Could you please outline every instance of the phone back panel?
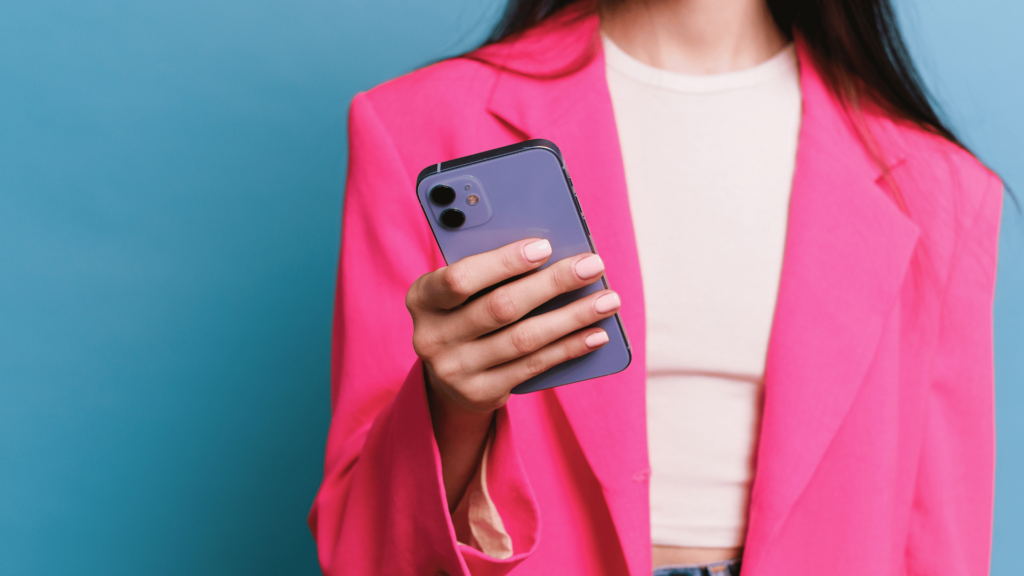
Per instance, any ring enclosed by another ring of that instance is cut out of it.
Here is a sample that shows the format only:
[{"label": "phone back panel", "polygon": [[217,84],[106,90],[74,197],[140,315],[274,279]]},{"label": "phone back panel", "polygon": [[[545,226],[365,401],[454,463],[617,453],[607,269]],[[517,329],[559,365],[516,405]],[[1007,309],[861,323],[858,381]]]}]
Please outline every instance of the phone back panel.
[{"label": "phone back panel", "polygon": [[[491,250],[526,237],[546,238],[551,242],[553,253],[542,269],[561,259],[584,252],[593,252],[593,245],[560,153],[554,144],[543,140],[532,140],[522,143],[428,167],[420,175],[417,185],[417,194],[446,262],[452,264],[467,256]],[[596,323],[608,333],[610,341],[601,348],[582,357],[567,361],[517,386],[512,393],[525,393],[589,379],[621,371],[629,365],[631,356],[627,337],[617,314]],[[527,317],[556,309],[584,296],[608,287],[603,277],[591,285],[559,296],[531,312]],[[430,190],[439,185],[448,185],[456,191],[456,200],[448,206],[437,206],[430,198]],[[464,211],[466,223],[457,229],[447,228],[440,220],[441,213],[452,208]]]}]

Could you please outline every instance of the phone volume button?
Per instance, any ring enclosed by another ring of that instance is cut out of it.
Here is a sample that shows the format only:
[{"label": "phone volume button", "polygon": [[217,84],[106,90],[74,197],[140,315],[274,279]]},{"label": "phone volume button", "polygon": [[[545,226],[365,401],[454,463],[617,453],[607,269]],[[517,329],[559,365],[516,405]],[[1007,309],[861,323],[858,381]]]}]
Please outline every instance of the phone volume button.
[{"label": "phone volume button", "polygon": [[572,196],[575,206],[579,214],[583,217],[582,214],[582,209],[579,203],[578,198],[575,193],[573,191]]}]

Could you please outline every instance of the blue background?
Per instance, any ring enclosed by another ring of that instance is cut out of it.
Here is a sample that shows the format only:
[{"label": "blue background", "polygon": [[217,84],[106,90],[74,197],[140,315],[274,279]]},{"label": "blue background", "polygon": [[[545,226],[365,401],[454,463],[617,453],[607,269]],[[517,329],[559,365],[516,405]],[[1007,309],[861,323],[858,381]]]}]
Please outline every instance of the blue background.
[{"label": "blue background", "polygon": [[[319,482],[328,419],[330,323],[346,156],[345,119],[352,94],[478,42],[501,8],[497,0],[376,0],[372,2],[309,0],[133,2],[126,0],[34,0],[0,5],[0,575],[98,574],[316,574],[318,565],[304,518]],[[929,82],[967,142],[1024,196],[1024,148],[1022,3],[1005,0],[929,0],[918,8],[899,2],[912,46]],[[1024,541],[1024,390],[1024,236],[1019,218],[1006,211],[996,311],[999,456],[993,574],[1006,576],[1020,572],[1014,545]]]}]

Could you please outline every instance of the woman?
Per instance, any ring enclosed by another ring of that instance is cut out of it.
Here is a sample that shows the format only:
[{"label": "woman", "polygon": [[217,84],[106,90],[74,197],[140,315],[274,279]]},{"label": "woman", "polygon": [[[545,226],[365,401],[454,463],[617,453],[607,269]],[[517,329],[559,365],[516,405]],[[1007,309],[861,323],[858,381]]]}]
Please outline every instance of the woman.
[{"label": "woman", "polygon": [[[993,489],[993,383],[991,311],[1002,186],[938,120],[909,65],[887,1],[639,0],[601,3],[514,1],[491,42],[473,53],[434,65],[356,96],[350,113],[350,158],[334,337],[333,410],[324,481],[309,518],[326,574],[652,574],[735,574],[762,574],[987,574]],[[529,238],[445,267],[413,192],[414,176],[426,165],[531,138],[549,138],[561,147],[601,257],[579,254],[468,302],[470,294],[544,264],[551,249],[542,238]],[[633,342],[634,362],[626,371],[592,381],[510,398],[509,389],[539,371],[600,346],[607,340],[592,322],[618,312]],[[512,322],[553,295],[593,282],[604,273],[613,289],[525,322]]]}]

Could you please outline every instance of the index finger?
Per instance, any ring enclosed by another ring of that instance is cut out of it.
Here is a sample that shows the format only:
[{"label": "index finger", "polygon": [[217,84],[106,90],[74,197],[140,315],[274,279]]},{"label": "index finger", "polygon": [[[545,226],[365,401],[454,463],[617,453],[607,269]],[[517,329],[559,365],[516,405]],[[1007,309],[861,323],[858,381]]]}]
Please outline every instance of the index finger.
[{"label": "index finger", "polygon": [[457,307],[474,295],[485,289],[508,279],[530,271],[539,267],[551,256],[552,248],[547,239],[530,238],[508,244],[493,250],[465,257],[457,262],[426,275],[422,287],[424,291],[424,304],[432,308],[447,310]]}]

